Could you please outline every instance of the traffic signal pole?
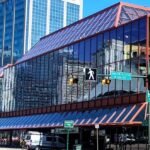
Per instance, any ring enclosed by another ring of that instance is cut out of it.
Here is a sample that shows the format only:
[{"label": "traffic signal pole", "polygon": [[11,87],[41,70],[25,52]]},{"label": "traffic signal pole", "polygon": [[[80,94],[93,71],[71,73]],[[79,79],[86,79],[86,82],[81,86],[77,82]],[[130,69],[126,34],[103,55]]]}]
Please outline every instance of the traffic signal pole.
[{"label": "traffic signal pole", "polygon": [[66,150],[69,150],[69,129],[67,129],[67,141],[66,145],[67,143]]},{"label": "traffic signal pole", "polygon": [[[147,67],[147,71],[146,86],[148,91],[149,89],[150,88],[148,82],[149,82],[148,79],[149,81],[148,76],[150,71],[149,66],[149,54],[150,56],[149,52],[150,48],[149,49],[150,45],[150,17],[148,16],[147,15],[146,28],[146,61]],[[150,150],[150,102],[149,101],[147,102],[148,108],[148,150]]]},{"label": "traffic signal pole", "polygon": [[150,150],[150,103],[148,102],[147,106],[148,104],[148,150]]}]

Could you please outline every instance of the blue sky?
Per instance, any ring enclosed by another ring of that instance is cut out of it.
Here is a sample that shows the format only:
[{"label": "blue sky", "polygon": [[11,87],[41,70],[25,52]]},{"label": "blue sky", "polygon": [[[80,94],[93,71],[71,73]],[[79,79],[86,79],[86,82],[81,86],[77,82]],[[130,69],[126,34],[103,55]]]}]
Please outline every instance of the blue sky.
[{"label": "blue sky", "polygon": [[[116,3],[120,2],[119,0],[83,0],[84,6],[84,17],[88,16],[103,9]],[[122,2],[125,2],[135,4],[144,6],[149,7],[150,7],[150,0],[123,0]]]}]

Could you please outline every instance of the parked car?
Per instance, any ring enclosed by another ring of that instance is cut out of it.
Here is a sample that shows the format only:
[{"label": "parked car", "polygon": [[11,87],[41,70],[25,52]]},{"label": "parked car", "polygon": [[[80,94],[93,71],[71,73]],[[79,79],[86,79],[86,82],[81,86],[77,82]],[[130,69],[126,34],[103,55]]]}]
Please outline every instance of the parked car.
[{"label": "parked car", "polygon": [[148,144],[148,136],[141,136],[137,138],[136,139],[136,143]]},{"label": "parked car", "polygon": [[53,148],[58,149],[65,148],[65,140],[62,138],[58,136],[53,136],[45,135],[42,133],[33,131],[31,132],[32,131],[28,132],[26,136],[25,137],[25,144],[28,150],[32,149],[39,150],[43,148],[47,148],[48,149]]},{"label": "parked car", "polygon": [[120,143],[132,144],[133,143],[136,141],[134,135],[135,134],[129,134],[125,133],[127,134],[119,134],[119,139],[118,139]]},{"label": "parked car", "polygon": [[131,143],[135,143],[136,139],[135,141],[135,137],[134,134],[127,134],[126,137],[126,143],[133,144]]}]

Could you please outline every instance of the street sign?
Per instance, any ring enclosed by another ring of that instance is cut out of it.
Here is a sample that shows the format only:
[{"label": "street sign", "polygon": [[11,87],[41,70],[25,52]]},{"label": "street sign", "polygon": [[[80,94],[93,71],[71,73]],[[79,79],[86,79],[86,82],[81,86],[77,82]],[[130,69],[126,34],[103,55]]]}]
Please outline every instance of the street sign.
[{"label": "street sign", "polygon": [[64,127],[67,131],[67,139],[66,143],[67,141],[66,146],[67,144],[66,150],[69,150],[69,136],[70,128],[71,130],[74,126],[74,121],[72,120],[65,120],[64,123]]},{"label": "street sign", "polygon": [[65,120],[64,123],[64,128],[69,129],[74,127],[74,121],[72,120]]},{"label": "street sign", "polygon": [[95,68],[85,68],[85,80],[90,81],[96,81],[97,79],[97,69]]},{"label": "street sign", "polygon": [[99,129],[99,124],[95,124],[95,128],[98,129]]},{"label": "street sign", "polygon": [[[67,134],[67,129],[63,128],[56,128],[55,130],[55,134]],[[69,133],[75,134],[79,133],[79,128],[78,127],[74,127],[74,128],[69,129]]]},{"label": "street sign", "polygon": [[111,72],[111,79],[125,80],[131,80],[132,76],[131,78],[131,73],[125,72],[120,72],[115,71]]},{"label": "street sign", "polygon": [[149,90],[146,90],[146,101],[149,102],[150,102],[150,95]]}]

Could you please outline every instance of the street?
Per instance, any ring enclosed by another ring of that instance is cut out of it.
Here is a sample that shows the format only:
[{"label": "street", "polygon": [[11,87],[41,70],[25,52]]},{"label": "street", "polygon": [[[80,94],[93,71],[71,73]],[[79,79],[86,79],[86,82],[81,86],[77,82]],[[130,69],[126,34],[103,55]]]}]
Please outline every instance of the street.
[{"label": "street", "polygon": [[22,148],[6,148],[2,147],[4,148],[0,147],[0,150],[26,150]]},{"label": "street", "polygon": [[[125,149],[126,150],[148,150],[145,144],[138,144],[140,145],[136,144],[131,145],[133,146],[129,145],[127,145]],[[0,147],[0,150],[25,150],[27,149],[19,148],[12,148]],[[119,149],[119,145],[116,147],[117,146],[112,144],[111,147],[113,150],[123,150],[123,148],[121,149]],[[107,149],[109,147],[108,145]],[[86,148],[86,150],[87,150],[87,149]]]}]

